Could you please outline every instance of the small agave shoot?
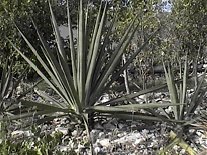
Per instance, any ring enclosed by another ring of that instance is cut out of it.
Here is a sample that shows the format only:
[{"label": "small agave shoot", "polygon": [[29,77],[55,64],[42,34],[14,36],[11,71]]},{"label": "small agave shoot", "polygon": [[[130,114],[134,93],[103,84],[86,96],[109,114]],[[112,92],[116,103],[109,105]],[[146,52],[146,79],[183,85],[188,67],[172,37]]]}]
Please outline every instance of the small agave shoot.
[{"label": "small agave shoot", "polygon": [[[51,19],[57,46],[57,50],[54,52],[43,38],[36,25],[34,25],[42,45],[42,51],[36,51],[18,27],[16,27],[23,38],[44,69],[44,71],[39,68],[27,57],[11,42],[10,42],[15,49],[30,65],[40,76],[63,100],[63,103],[55,100],[49,96],[42,94],[43,97],[50,98],[52,104],[41,103],[24,100],[19,101],[24,105],[37,106],[41,111],[38,113],[49,114],[56,112],[62,112],[68,115],[74,115],[84,121],[85,126],[88,133],[88,137],[90,138],[88,118],[89,115],[95,112],[111,114],[117,113],[117,116],[124,117],[130,117],[135,112],[140,109],[148,109],[168,106],[173,104],[160,104],[156,103],[148,104],[137,104],[133,98],[143,94],[155,91],[166,86],[166,85],[157,86],[137,93],[127,95],[123,97],[111,100],[102,104],[96,104],[99,99],[104,93],[109,91],[111,85],[134,59],[138,54],[156,34],[158,30],[151,34],[141,47],[136,50],[133,54],[118,71],[116,74],[114,72],[117,68],[122,56],[133,37],[133,36],[139,25],[139,16],[137,15],[131,23],[127,27],[122,37],[114,50],[107,48],[110,37],[113,33],[114,26],[116,21],[116,17],[112,20],[108,20],[107,15],[107,10],[108,6],[107,1],[100,4],[100,8],[93,28],[91,30],[91,24],[88,19],[89,19],[90,9],[87,7],[85,8],[82,0],[79,0],[79,12],[77,26],[77,45],[74,40],[74,36],[72,26],[68,1],[67,2],[67,6],[69,38],[69,51],[65,50],[61,38],[57,23],[50,2],[49,4],[51,15]],[[140,115],[136,118],[141,119],[155,120],[162,121],[162,119],[157,117]],[[133,104],[123,105],[114,105],[114,103],[121,103],[126,100]],[[71,60],[72,72],[69,66],[69,62],[68,57]]]},{"label": "small agave shoot", "polygon": [[[182,135],[182,131],[183,131],[185,127],[190,125],[196,121],[195,115],[195,111],[202,101],[203,96],[204,97],[207,87],[204,83],[205,78],[207,70],[207,67],[199,78],[199,82],[197,86],[195,85],[193,94],[189,97],[187,92],[189,88],[188,84],[190,79],[189,75],[188,66],[188,61],[187,56],[186,54],[185,59],[183,64],[180,59],[179,66],[180,68],[179,77],[182,81],[180,83],[176,83],[172,67],[170,67],[169,63],[167,66],[163,63],[164,67],[165,75],[169,92],[171,101],[174,104],[180,103],[178,105],[174,106],[172,111],[174,115],[170,116],[170,115],[166,113],[167,117],[171,119],[174,119],[178,121],[184,121],[182,125],[180,127],[177,123],[178,127],[176,128],[181,130],[175,131],[177,134]],[[170,137],[173,141],[159,154],[164,154],[164,152],[171,149],[175,144],[179,145],[184,149],[190,154],[194,155],[196,154],[194,150],[185,142],[182,139],[182,137],[178,136],[173,131],[170,132]],[[184,68],[183,66],[184,63]]]},{"label": "small agave shoot", "polygon": [[1,72],[0,79],[0,120],[4,120],[4,118],[10,116],[14,114],[12,113],[18,113],[19,109],[18,101],[16,100],[20,99],[25,96],[27,92],[23,92],[17,96],[15,95],[14,94],[22,79],[26,73],[26,72],[28,68],[24,68],[26,69],[16,78],[14,78],[14,74],[12,70],[13,64],[13,60],[10,61],[8,58],[5,63]]}]

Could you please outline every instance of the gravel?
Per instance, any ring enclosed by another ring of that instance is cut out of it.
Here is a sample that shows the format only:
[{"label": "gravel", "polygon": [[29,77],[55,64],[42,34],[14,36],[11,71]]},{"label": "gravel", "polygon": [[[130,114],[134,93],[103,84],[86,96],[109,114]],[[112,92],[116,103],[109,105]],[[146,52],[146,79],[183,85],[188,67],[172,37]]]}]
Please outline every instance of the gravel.
[{"label": "gravel", "polygon": [[[177,133],[175,124],[162,122],[152,122],[127,120],[125,121],[113,118],[104,121],[99,121],[95,122],[93,130],[90,132],[95,154],[106,155],[110,154],[111,155],[135,155],[139,154],[148,155],[153,155],[166,147],[170,140],[169,135],[171,130],[176,130],[173,132]],[[57,118],[52,121],[39,126],[41,133],[53,135],[58,132],[62,133],[62,143],[55,148],[63,152],[73,150],[77,153],[87,155],[85,154],[90,154],[88,145],[87,136],[84,126],[69,118],[64,117],[62,118]],[[206,153],[202,150],[207,150],[207,123],[202,119],[199,121],[194,123],[194,126],[181,133],[184,141],[195,151],[199,154]],[[25,136],[34,136],[32,132],[27,130],[18,130],[14,128],[11,132],[11,136],[15,138]],[[178,154],[183,155],[187,154],[186,150],[179,145],[174,145],[171,150],[171,154]],[[169,101],[169,95],[161,93],[157,93],[153,95],[155,96],[154,100],[158,102]],[[205,103],[207,102],[205,101],[202,103],[194,113],[199,116],[203,115],[207,116],[206,113],[207,108]],[[38,101],[44,101],[35,94],[33,94],[33,97],[30,96],[31,99]],[[168,114],[172,114],[172,107],[169,107],[163,110]],[[140,96],[142,97],[136,99],[141,102],[143,102],[145,96]],[[103,97],[106,101],[108,96],[105,95],[106,99]],[[164,111],[158,110],[161,114]]]}]

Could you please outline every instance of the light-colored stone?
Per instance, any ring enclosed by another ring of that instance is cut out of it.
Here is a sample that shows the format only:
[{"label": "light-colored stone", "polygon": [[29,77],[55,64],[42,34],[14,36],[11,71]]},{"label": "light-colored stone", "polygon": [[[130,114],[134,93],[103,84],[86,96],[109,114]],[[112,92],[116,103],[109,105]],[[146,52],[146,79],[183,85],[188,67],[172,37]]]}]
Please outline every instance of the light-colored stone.
[{"label": "light-colored stone", "polygon": [[109,147],[111,145],[110,141],[111,140],[107,138],[105,139],[97,140],[97,144],[98,142],[101,146],[105,147]]},{"label": "light-colored stone", "polygon": [[67,135],[68,133],[68,128],[61,127],[57,127],[56,129],[55,127],[55,131],[60,132],[64,135]]},{"label": "light-colored stone", "polygon": [[97,147],[94,148],[95,155],[96,154],[98,154],[101,150],[101,148],[97,146]]}]

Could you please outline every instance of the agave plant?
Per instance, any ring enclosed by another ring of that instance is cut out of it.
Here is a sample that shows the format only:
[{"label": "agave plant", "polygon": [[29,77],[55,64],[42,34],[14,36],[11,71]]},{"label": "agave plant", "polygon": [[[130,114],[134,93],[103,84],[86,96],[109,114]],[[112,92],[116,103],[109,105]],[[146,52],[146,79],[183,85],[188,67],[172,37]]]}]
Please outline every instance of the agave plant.
[{"label": "agave plant", "polygon": [[19,97],[14,97],[13,93],[19,85],[21,81],[24,76],[27,69],[28,69],[27,67],[15,81],[12,70],[13,62],[13,60],[10,64],[8,58],[6,62],[3,66],[2,72],[1,73],[0,90],[0,116],[2,117],[7,114],[11,112],[10,111],[14,110],[18,103],[16,102],[11,101],[11,99],[18,98],[18,99],[24,96],[22,93]]},{"label": "agave plant", "polygon": [[180,103],[179,105],[175,106],[174,107],[173,111],[173,115],[176,120],[185,120],[193,117],[194,113],[196,109],[200,104],[204,95],[205,95],[206,89],[206,85],[204,85],[205,76],[206,76],[207,69],[205,69],[205,70],[199,78],[199,83],[197,87],[195,85],[194,91],[190,98],[188,96],[187,91],[189,87],[188,85],[189,77],[188,64],[187,55],[184,63],[184,67],[182,67],[182,63],[180,61],[180,71],[179,76],[180,74],[180,79],[182,79],[182,82],[176,85],[175,78],[173,75],[173,69],[172,69],[169,64],[167,68],[164,64],[164,67],[165,75],[171,100],[172,103],[177,104],[175,103]]},{"label": "agave plant", "polygon": [[182,136],[184,128],[191,126],[197,126],[194,124],[198,119],[194,117],[195,113],[195,111],[202,101],[202,99],[204,96],[207,88],[204,82],[207,70],[206,68],[200,77],[195,77],[200,80],[199,81],[198,86],[196,82],[193,91],[194,89],[194,91],[189,98],[188,90],[193,86],[189,85],[191,77],[190,75],[189,77],[188,64],[188,59],[186,54],[184,62],[184,64],[180,59],[179,64],[179,77],[181,80],[180,84],[176,82],[173,70],[169,62],[166,66],[164,62],[163,61],[164,70],[171,101],[171,103],[177,106],[173,106],[172,115],[165,113],[169,119],[174,119],[178,121],[183,121],[182,125],[177,124],[176,131],[171,131],[169,137],[171,140],[167,146],[157,154],[164,154],[168,151],[172,150],[172,149],[175,145],[179,145],[182,148],[189,154],[193,155],[198,154],[198,153],[194,151],[192,147],[190,146],[184,141]]},{"label": "agave plant", "polygon": [[[84,8],[82,0],[79,0],[79,12],[77,28],[77,45],[76,45],[73,32],[68,1],[67,2],[67,6],[69,38],[69,51],[65,50],[61,38],[56,20],[51,5],[49,4],[51,15],[51,19],[57,46],[57,50],[53,51],[44,39],[39,31],[37,26],[33,23],[42,44],[42,51],[36,51],[18,27],[19,32],[26,42],[35,56],[45,70],[40,69],[11,42],[10,42],[16,50],[44,80],[63,100],[63,102],[59,102],[44,94],[40,93],[39,94],[51,100],[52,104],[33,102],[32,101],[20,100],[23,105],[32,106],[37,106],[41,111],[37,114],[47,114],[57,112],[62,112],[74,115],[84,121],[89,136],[88,119],[88,115],[94,112],[98,112],[111,114],[118,113],[118,114],[122,113],[121,117],[126,117],[133,114],[138,110],[143,108],[145,109],[161,107],[165,107],[173,104],[160,104],[156,103],[144,105],[137,104],[133,98],[143,94],[151,92],[166,87],[166,85],[157,86],[137,93],[125,95],[126,96],[111,100],[102,104],[98,104],[97,102],[103,93],[109,90],[112,83],[118,78],[137,55],[147,44],[151,38],[155,36],[159,29],[152,33],[143,45],[126,61],[122,67],[120,67],[116,73],[114,72],[117,68],[122,56],[133,37],[139,25],[139,16],[137,15],[131,23],[127,27],[122,37],[114,50],[109,48],[107,48],[110,37],[113,33],[112,31],[115,25],[116,17],[111,21],[108,20],[107,15],[107,2],[103,2],[101,3],[93,29],[91,31],[91,22],[89,25],[89,8]],[[162,121],[161,118],[139,115],[137,119],[152,119]],[[121,103],[126,100],[133,104],[124,105],[116,104],[113,103]],[[71,59],[72,73],[71,71],[68,59]],[[43,53],[44,56],[40,55]]]}]

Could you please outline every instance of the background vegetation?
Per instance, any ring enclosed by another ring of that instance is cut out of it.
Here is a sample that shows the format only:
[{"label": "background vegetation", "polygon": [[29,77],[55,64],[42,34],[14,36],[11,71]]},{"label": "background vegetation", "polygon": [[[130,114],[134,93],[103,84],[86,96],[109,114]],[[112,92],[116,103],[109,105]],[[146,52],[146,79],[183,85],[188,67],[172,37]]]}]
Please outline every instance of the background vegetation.
[{"label": "background vegetation", "polygon": [[[116,0],[107,2],[92,1],[60,0],[51,0],[49,5],[48,0],[1,0],[0,5],[0,42],[1,76],[0,90],[1,94],[0,114],[2,122],[0,127],[6,132],[8,120],[19,121],[19,118],[28,118],[34,115],[38,117],[43,114],[47,115],[46,119],[38,119],[37,124],[54,119],[54,115],[59,112],[55,117],[61,117],[66,115],[70,117],[76,117],[85,124],[90,144],[91,150],[93,146],[90,137],[90,130],[92,130],[95,116],[107,115],[109,117],[120,117],[128,120],[133,115],[133,119],[144,120],[174,122],[176,127],[182,127],[182,131],[187,128],[198,116],[193,113],[201,103],[206,91],[205,78],[206,70],[205,70],[207,47],[206,43],[207,33],[207,2],[203,0],[175,0],[171,1],[151,0]],[[139,104],[135,98],[164,88],[170,91],[170,103],[161,104],[157,103],[151,103]],[[28,93],[33,92],[35,87],[40,83],[42,78],[55,93],[61,98],[61,102],[39,91],[35,92],[48,102],[39,102],[28,100]],[[22,90],[19,94],[18,90],[28,77],[30,82],[35,81],[30,88]],[[173,111],[170,115],[157,113],[158,108],[164,109],[173,105]],[[103,103],[99,103],[103,94],[108,94],[114,98]],[[1,145],[5,151],[10,144],[15,150],[17,146],[4,141]],[[46,150],[57,144],[56,138],[51,137],[54,144],[46,146]],[[192,88],[194,92],[192,96],[188,98],[188,92]],[[38,153],[39,143],[35,143],[37,149],[33,152]],[[148,113],[142,113],[139,109],[145,109]],[[66,32],[58,33],[64,28]],[[5,138],[2,131],[1,139]],[[46,142],[47,138],[43,137]],[[65,33],[63,38],[62,33]]]}]

